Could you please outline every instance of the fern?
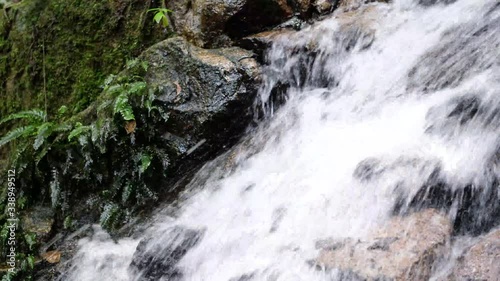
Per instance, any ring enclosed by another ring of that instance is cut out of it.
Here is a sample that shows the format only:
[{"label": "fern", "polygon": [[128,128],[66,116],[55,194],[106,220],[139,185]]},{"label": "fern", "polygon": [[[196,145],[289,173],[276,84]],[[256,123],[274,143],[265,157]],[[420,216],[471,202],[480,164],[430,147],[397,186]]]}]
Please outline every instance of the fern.
[{"label": "fern", "polygon": [[127,85],[128,87],[127,93],[131,94],[135,94],[142,93],[142,92],[146,87],[146,83],[144,82],[135,82]]},{"label": "fern", "polygon": [[16,113],[14,113],[1,120],[0,123],[1,124],[11,120],[20,119],[26,119],[31,123],[40,123],[46,120],[46,114],[44,111],[37,109],[33,109],[31,110],[23,111]]},{"label": "fern", "polygon": [[119,114],[122,116],[125,121],[135,120],[135,117],[131,106],[129,103],[128,93],[127,92],[123,92],[116,98],[114,106],[114,114]]},{"label": "fern", "polygon": [[140,174],[143,174],[149,167],[151,163],[152,157],[148,154],[144,154],[140,155],[140,160],[141,162],[139,172],[140,170]]},{"label": "fern", "polygon": [[53,123],[47,122],[38,126],[37,131],[38,131],[33,146],[35,150],[38,150],[52,133],[54,128],[55,127]]},{"label": "fern", "polygon": [[130,198],[134,190],[133,185],[129,183],[127,183],[124,187],[124,189],[122,193],[122,203],[125,204]]},{"label": "fern", "polygon": [[100,217],[100,224],[106,229],[112,229],[116,227],[120,223],[119,218],[120,220],[121,211],[118,205],[113,203],[109,203],[104,206],[104,209]]},{"label": "fern", "polygon": [[68,141],[70,141],[71,142],[73,138],[77,137],[78,138],[83,134],[89,131],[90,131],[91,127],[89,126],[84,126],[80,123],[77,123],[75,128],[72,130],[68,136]]},{"label": "fern", "polygon": [[25,126],[14,129],[9,132],[3,137],[0,140],[0,147],[4,146],[4,145],[21,137],[25,137],[30,135],[37,131],[37,126],[33,125],[27,125],[29,126]]}]

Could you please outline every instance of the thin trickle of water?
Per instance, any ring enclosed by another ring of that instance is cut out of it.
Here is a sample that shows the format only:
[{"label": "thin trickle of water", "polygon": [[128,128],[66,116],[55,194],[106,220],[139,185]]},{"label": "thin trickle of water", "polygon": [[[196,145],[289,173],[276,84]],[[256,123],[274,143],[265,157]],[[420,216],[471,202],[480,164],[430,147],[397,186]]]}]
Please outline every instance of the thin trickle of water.
[{"label": "thin trickle of water", "polygon": [[136,240],[124,239],[114,243],[100,236],[83,240],[72,267],[65,278],[72,280],[337,280],[338,276],[311,266],[309,261],[319,256],[314,242],[326,238],[361,237],[394,215],[406,214],[422,208],[432,207],[444,210],[452,220],[455,235],[471,235],[486,231],[498,224],[500,163],[500,55],[498,50],[500,38],[500,9],[496,0],[482,1],[461,0],[450,4],[418,5],[417,1],[402,0],[389,4],[368,4],[350,13],[338,13],[299,32],[279,38],[268,52],[257,109],[267,117],[240,144],[202,169],[181,197],[175,216],[157,215],[156,223]]}]

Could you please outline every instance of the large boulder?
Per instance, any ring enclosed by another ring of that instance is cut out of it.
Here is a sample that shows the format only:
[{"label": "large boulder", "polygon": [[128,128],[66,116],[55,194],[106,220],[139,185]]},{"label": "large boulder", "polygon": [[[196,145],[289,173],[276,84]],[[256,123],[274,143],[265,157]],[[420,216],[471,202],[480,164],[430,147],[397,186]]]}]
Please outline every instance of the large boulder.
[{"label": "large boulder", "polygon": [[336,241],[317,241],[317,247],[322,249],[316,262],[319,266],[329,269],[338,269],[341,275],[360,280],[398,280],[413,281],[428,280],[431,275],[434,264],[440,257],[445,255],[447,251],[446,244],[450,238],[451,224],[447,217],[432,209],[428,209],[405,217],[396,217],[369,235],[366,239],[360,240],[349,239]]},{"label": "large boulder", "polygon": [[168,157],[174,161],[181,155],[189,154],[189,149],[199,144],[201,150],[214,152],[223,146],[230,145],[231,140],[236,140],[248,125],[252,115],[251,109],[257,90],[257,80],[259,76],[259,68],[257,63],[253,58],[253,53],[236,47],[230,48],[208,50],[195,47],[182,38],[178,37],[164,41],[153,46],[143,53],[140,58],[148,63],[149,67],[145,78],[150,88],[154,89],[157,102],[169,116],[165,127],[156,129],[163,130],[164,140],[172,145]]},{"label": "large boulder", "polygon": [[451,274],[447,280],[452,281],[478,280],[485,281],[496,281],[500,276],[500,229],[497,229],[478,239],[478,241],[468,248],[455,265]]},{"label": "large boulder", "polygon": [[317,6],[326,7],[326,5],[319,3],[313,3],[309,0],[294,0],[290,1],[280,0],[256,0],[252,1],[244,0],[184,0],[180,1],[169,1],[169,6],[173,11],[172,16],[174,25],[178,33],[185,37],[197,46],[207,47],[226,46],[231,44],[231,39],[238,38],[266,29],[284,22],[296,15],[303,19],[310,17],[310,11],[314,8],[313,4]]}]

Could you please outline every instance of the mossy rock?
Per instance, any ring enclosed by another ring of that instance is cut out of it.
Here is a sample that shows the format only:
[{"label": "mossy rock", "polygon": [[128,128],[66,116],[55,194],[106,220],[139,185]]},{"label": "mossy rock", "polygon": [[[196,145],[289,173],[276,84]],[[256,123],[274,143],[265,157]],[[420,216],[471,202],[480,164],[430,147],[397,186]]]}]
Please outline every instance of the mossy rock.
[{"label": "mossy rock", "polygon": [[130,0],[111,0],[107,1],[93,0],[25,0],[0,12],[0,89],[1,97],[4,101],[0,107],[1,116],[24,109],[36,107],[48,109],[49,116],[64,104],[75,112],[82,110],[94,100],[102,90],[100,87],[107,74],[118,72],[127,60],[136,56],[147,47],[169,35],[162,27],[155,24],[152,20],[153,15],[146,12],[155,5],[152,1]]}]

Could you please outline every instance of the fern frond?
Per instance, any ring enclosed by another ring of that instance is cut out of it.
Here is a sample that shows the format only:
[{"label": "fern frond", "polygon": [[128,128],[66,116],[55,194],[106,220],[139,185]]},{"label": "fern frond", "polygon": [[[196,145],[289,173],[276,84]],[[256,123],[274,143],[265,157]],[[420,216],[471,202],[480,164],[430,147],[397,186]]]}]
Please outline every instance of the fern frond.
[{"label": "fern frond", "polygon": [[141,93],[146,87],[146,83],[144,82],[133,82],[135,83],[128,84],[129,88],[127,92],[130,94],[134,94]]},{"label": "fern frond", "polygon": [[124,187],[122,194],[122,203],[125,204],[130,199],[132,194],[134,190],[134,185],[130,184],[132,183],[127,183]]},{"label": "fern frond", "polygon": [[30,126],[25,126],[14,129],[9,132],[4,136],[0,139],[0,147],[4,146],[4,145],[21,137],[25,137],[35,132],[37,127],[38,126],[32,125],[28,125]]},{"label": "fern frond", "polygon": [[50,148],[50,146],[45,146],[35,157],[35,164],[38,165],[38,164],[45,156],[48,152]]},{"label": "fern frond", "polygon": [[33,146],[34,150],[38,150],[52,133],[54,128],[54,124],[50,122],[45,122],[40,126],[38,127],[37,138],[36,136]]},{"label": "fern frond", "polygon": [[125,121],[135,120],[135,116],[134,116],[132,108],[129,102],[128,96],[126,92],[122,93],[116,98],[114,106],[114,114],[118,113],[122,116]]},{"label": "fern frond", "polygon": [[72,129],[72,127],[71,125],[66,123],[61,123],[63,124],[55,124],[55,126],[53,128],[53,132],[66,132]]},{"label": "fern frond", "polygon": [[82,134],[87,132],[90,131],[91,127],[89,126],[85,126],[81,125],[79,126],[78,126],[71,131],[68,137],[68,141],[72,141],[72,139],[76,137],[80,137]]},{"label": "fern frond", "polygon": [[4,123],[11,120],[20,119],[27,119],[32,123],[38,122],[38,123],[42,122],[46,119],[46,115],[45,112],[39,109],[33,109],[31,110],[23,111],[11,114],[5,118],[0,121],[0,124]]},{"label": "fern frond", "polygon": [[21,162],[23,156],[29,144],[30,143],[26,142],[16,147],[16,149],[11,159],[12,159],[12,163],[17,167],[17,172],[20,174],[24,168],[27,164],[28,163]]}]

